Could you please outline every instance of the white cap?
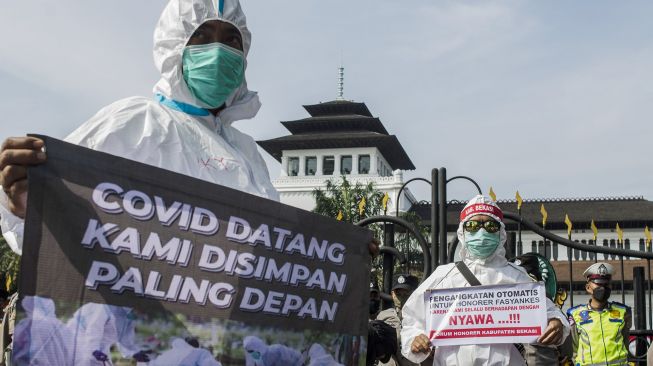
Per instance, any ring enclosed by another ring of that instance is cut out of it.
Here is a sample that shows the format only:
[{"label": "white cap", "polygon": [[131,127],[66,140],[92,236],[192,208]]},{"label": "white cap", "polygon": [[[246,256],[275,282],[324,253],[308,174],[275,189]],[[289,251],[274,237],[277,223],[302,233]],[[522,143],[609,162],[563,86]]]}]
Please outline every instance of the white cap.
[{"label": "white cap", "polygon": [[611,264],[603,262],[599,262],[594,264],[589,267],[584,271],[583,275],[588,281],[591,280],[597,283],[609,283],[614,272],[614,268]]}]

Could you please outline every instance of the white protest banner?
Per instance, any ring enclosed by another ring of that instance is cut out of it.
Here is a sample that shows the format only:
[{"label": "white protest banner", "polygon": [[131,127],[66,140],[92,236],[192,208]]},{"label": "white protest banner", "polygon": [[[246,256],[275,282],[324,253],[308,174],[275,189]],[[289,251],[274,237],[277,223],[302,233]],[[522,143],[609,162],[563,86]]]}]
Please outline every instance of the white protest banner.
[{"label": "white protest banner", "polygon": [[434,289],[425,292],[424,299],[426,306],[427,332],[433,346],[479,344],[516,343],[532,343],[542,334],[547,322],[545,290],[543,283],[532,283],[499,285],[446,289]]}]

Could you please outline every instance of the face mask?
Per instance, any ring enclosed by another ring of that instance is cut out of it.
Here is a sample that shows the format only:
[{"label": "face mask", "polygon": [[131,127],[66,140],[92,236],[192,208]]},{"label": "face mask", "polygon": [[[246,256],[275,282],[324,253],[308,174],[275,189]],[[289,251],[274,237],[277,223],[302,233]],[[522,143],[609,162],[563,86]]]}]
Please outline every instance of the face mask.
[{"label": "face mask", "polygon": [[189,46],[185,47],[182,58],[183,76],[188,87],[194,96],[211,108],[220,107],[235,90],[242,84],[244,77],[244,56],[242,52],[220,43],[212,43],[203,45]]},{"label": "face mask", "polygon": [[406,302],[410,296],[411,295],[407,295],[401,294],[402,295],[393,294],[393,301],[395,308],[397,308],[401,309]]},{"label": "face mask", "polygon": [[500,236],[499,232],[495,233],[488,233],[485,229],[481,229],[474,233],[466,232],[465,235],[465,240],[467,248],[472,255],[478,258],[487,258],[495,251],[499,244],[500,240]]},{"label": "face mask", "polygon": [[601,286],[594,289],[592,295],[597,301],[602,302],[606,302],[609,297],[611,293],[611,288]]},{"label": "face mask", "polygon": [[378,311],[380,307],[380,300],[375,299],[371,299],[369,305],[369,314],[372,315],[376,314]]}]

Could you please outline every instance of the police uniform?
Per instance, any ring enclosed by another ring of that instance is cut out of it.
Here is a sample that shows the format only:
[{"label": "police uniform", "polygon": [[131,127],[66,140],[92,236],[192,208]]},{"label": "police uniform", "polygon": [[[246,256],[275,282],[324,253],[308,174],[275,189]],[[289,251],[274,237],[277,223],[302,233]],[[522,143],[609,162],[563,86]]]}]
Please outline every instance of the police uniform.
[{"label": "police uniform", "polygon": [[[572,327],[572,337],[575,365],[628,365],[628,351],[627,346],[629,331],[632,323],[631,308],[621,303],[608,301],[605,308],[598,310],[591,308],[590,303],[576,306],[567,311],[569,322]],[[590,281],[594,281],[605,284],[609,283],[614,268],[606,263],[596,263],[588,268],[583,275]]]},{"label": "police uniform", "polygon": [[[391,359],[387,363],[379,362],[378,366],[413,366],[417,365],[404,357],[401,353],[401,339],[400,335],[401,327],[401,309],[393,306],[380,312],[376,318],[378,320],[382,321],[396,329],[397,335],[398,348],[396,354],[392,355]],[[419,283],[417,277],[411,275],[399,274],[395,276],[393,283],[392,290],[403,288],[412,292],[416,289]]]}]

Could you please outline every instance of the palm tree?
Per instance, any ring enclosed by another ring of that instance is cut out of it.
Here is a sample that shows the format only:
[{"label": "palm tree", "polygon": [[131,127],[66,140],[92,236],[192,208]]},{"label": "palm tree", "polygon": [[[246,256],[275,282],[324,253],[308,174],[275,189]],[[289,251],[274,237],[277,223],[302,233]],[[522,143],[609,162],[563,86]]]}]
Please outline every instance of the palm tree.
[{"label": "palm tree", "polygon": [[[384,193],[376,189],[373,182],[364,185],[359,182],[352,186],[345,176],[341,176],[342,181],[339,183],[332,180],[327,180],[325,190],[318,188],[314,189],[313,194],[316,204],[313,212],[329,217],[336,218],[340,215],[342,221],[353,223],[368,217],[381,214],[383,210],[382,205]],[[362,199],[365,199],[365,203],[360,211]]]}]

